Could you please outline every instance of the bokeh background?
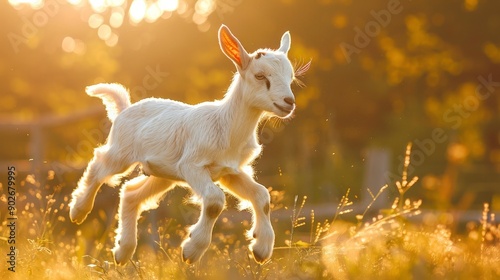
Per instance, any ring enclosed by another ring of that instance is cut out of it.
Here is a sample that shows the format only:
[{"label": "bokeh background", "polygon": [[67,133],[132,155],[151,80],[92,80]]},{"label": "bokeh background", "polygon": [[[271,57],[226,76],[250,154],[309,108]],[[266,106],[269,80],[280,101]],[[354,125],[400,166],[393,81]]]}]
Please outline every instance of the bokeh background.
[{"label": "bokeh background", "polygon": [[[295,196],[308,196],[308,205],[333,209],[349,187],[356,201],[370,200],[367,188],[375,193],[385,184],[393,185],[401,174],[406,143],[413,142],[413,148],[409,176],[419,176],[418,186],[408,192],[407,196],[422,198],[426,209],[455,210],[481,210],[483,202],[489,202],[493,210],[500,210],[500,104],[498,96],[500,92],[500,2],[492,0],[411,1],[407,0],[319,0],[309,1],[287,0],[273,1],[253,0],[9,0],[0,2],[0,142],[0,166],[15,165],[21,177],[33,173],[40,186],[49,178],[66,193],[71,192],[92,154],[93,148],[105,141],[110,125],[100,100],[88,97],[84,91],[86,86],[101,82],[119,82],[130,89],[133,102],[149,97],[169,98],[192,104],[222,98],[236,68],[219,50],[216,32],[222,23],[227,24],[249,52],[261,47],[277,48],[282,34],[289,29],[293,38],[289,58],[297,64],[312,60],[312,67],[302,80],[306,87],[293,86],[297,102],[295,118],[285,123],[267,122],[259,132],[264,151],[256,166],[259,182],[285,193],[284,201],[291,205]],[[397,192],[386,191],[383,196],[388,199]],[[2,182],[6,181],[6,171],[0,174]]]}]

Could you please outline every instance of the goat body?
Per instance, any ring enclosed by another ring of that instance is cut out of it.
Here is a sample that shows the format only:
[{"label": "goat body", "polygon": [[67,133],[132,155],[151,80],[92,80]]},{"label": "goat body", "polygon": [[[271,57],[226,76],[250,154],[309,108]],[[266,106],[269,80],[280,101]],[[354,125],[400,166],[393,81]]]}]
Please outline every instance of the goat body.
[{"label": "goat body", "polygon": [[116,263],[122,264],[132,257],[137,244],[137,221],[142,211],[155,208],[163,194],[175,185],[189,186],[202,201],[200,220],[190,228],[190,235],[182,244],[182,256],[184,261],[191,263],[199,260],[210,244],[213,226],[225,203],[225,193],[213,182],[219,182],[224,189],[240,199],[251,202],[254,220],[252,228],[249,232],[250,247],[256,261],[263,262],[270,258],[274,244],[274,233],[270,222],[269,195],[268,190],[253,179],[252,163],[261,151],[256,132],[261,120],[270,116],[288,118],[295,109],[294,98],[290,85],[297,73],[304,74],[310,63],[294,72],[287,55],[290,45],[290,36],[288,32],[283,35],[280,48],[276,51],[264,49],[249,54],[224,24],[219,30],[219,40],[222,51],[233,61],[238,70],[228,91],[222,100],[191,105],[167,99],[148,98],[131,105],[128,91],[120,84],[98,84],[87,88],[87,94],[102,98],[113,124],[106,144],[95,149],[93,157],[72,195],[70,206],[70,217],[73,222],[82,223],[93,207],[95,197],[102,183],[116,184],[118,179],[139,163],[145,175],[141,175],[125,183],[121,190],[118,227],[113,251]]},{"label": "goat body", "polygon": [[[239,173],[240,168],[247,165],[261,152],[254,132],[261,116],[260,112],[252,112],[240,104],[235,104],[229,100],[203,103],[193,106],[170,100],[150,98],[134,104],[117,117],[109,137],[109,142],[116,143],[116,152],[122,160],[129,163],[140,162],[145,174],[176,180],[186,180],[181,167],[187,164],[207,168],[212,180],[217,182],[222,175]],[[235,109],[240,113],[234,114]]]}]

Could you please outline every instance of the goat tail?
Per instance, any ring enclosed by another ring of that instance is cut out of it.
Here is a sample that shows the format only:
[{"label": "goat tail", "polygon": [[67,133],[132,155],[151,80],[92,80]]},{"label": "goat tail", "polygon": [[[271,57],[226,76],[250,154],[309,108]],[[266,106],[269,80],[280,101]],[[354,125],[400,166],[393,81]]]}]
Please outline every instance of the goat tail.
[{"label": "goat tail", "polygon": [[113,122],[120,112],[131,106],[130,95],[128,91],[125,87],[120,84],[110,84],[102,83],[97,85],[88,86],[86,89],[86,93],[90,96],[98,97],[102,99],[107,111],[108,118]]}]

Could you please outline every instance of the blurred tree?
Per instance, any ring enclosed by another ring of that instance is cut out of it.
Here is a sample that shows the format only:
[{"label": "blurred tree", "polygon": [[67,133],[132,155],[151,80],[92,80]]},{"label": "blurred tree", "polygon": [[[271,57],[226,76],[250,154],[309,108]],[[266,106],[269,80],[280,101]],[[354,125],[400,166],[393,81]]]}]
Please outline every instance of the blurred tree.
[{"label": "blurred tree", "polygon": [[[304,194],[326,201],[337,197],[348,187],[355,189],[363,184],[364,152],[369,147],[382,147],[399,156],[407,142],[432,139],[434,129],[443,129],[446,141],[434,144],[433,153],[425,153],[425,147],[414,145],[424,156],[420,164],[415,164],[415,174],[443,174],[447,171],[449,143],[461,143],[467,150],[468,162],[499,163],[493,149],[498,149],[498,138],[499,104],[497,94],[500,57],[500,19],[497,15],[500,3],[494,0],[441,2],[390,0],[361,1],[357,0],[283,1],[194,1],[163,1],[164,6],[154,6],[155,1],[126,1],[115,7],[98,6],[98,1],[74,3],[54,0],[37,9],[21,6],[15,8],[7,2],[0,2],[0,33],[5,34],[1,42],[0,79],[4,86],[0,99],[0,121],[32,121],[49,116],[61,117],[101,107],[102,113],[77,122],[46,130],[44,159],[50,161],[83,163],[92,156],[89,147],[103,142],[109,126],[100,101],[84,95],[85,86],[98,82],[121,82],[130,88],[133,101],[152,96],[175,99],[190,103],[221,98],[235,69],[219,50],[215,33],[221,22],[228,24],[250,52],[261,46],[276,48],[279,44],[279,36],[288,29],[292,35],[291,59],[299,64],[312,59],[312,68],[303,79],[306,88],[296,87],[297,113],[292,122],[275,126],[272,121],[262,128],[261,137],[266,147],[258,168],[266,184],[286,188],[291,194]],[[29,157],[29,134],[0,130],[4,145],[0,150],[0,158],[7,160]],[[395,155],[393,172],[403,163]],[[142,9],[139,2],[149,3],[148,9]],[[138,9],[128,12],[131,5]]]}]

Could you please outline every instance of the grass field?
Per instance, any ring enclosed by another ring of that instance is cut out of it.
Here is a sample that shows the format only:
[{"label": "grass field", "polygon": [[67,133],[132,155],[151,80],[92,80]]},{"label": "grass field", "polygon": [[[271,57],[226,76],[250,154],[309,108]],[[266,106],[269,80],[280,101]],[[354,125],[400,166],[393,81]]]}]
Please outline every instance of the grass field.
[{"label": "grass field", "polygon": [[[31,176],[19,181],[18,189],[29,189],[25,192],[19,191],[17,197],[16,272],[7,271],[6,261],[2,262],[1,279],[500,279],[500,226],[494,223],[495,218],[488,205],[484,206],[483,216],[467,224],[467,231],[462,234],[454,233],[437,218],[415,223],[410,217],[420,214],[422,201],[412,201],[405,198],[405,192],[412,187],[418,178],[407,178],[405,172],[395,186],[385,186],[376,194],[371,194],[374,201],[389,188],[396,188],[400,195],[394,202],[375,216],[369,216],[371,203],[364,212],[356,216],[357,221],[347,221],[343,215],[351,211],[353,204],[348,191],[341,199],[331,220],[315,221],[314,212],[303,213],[306,198],[296,198],[294,205],[287,205],[291,218],[287,225],[276,227],[276,246],[272,259],[263,265],[255,264],[246,247],[248,243],[243,237],[244,230],[249,228],[248,222],[234,223],[224,220],[215,228],[212,245],[199,264],[188,265],[181,262],[179,244],[185,234],[185,229],[171,220],[160,220],[156,228],[141,221],[142,231],[157,240],[152,246],[141,243],[133,259],[126,266],[116,267],[110,250],[113,246],[114,224],[104,227],[93,221],[87,221],[87,226],[75,227],[68,222],[68,196],[60,195],[61,186],[50,186],[54,194],[45,196],[40,193],[48,187],[42,186]],[[9,231],[6,216],[2,210],[1,240],[3,259],[7,260]],[[283,191],[272,194],[274,210],[280,207]],[[6,187],[2,186],[1,208],[7,209]]]}]

